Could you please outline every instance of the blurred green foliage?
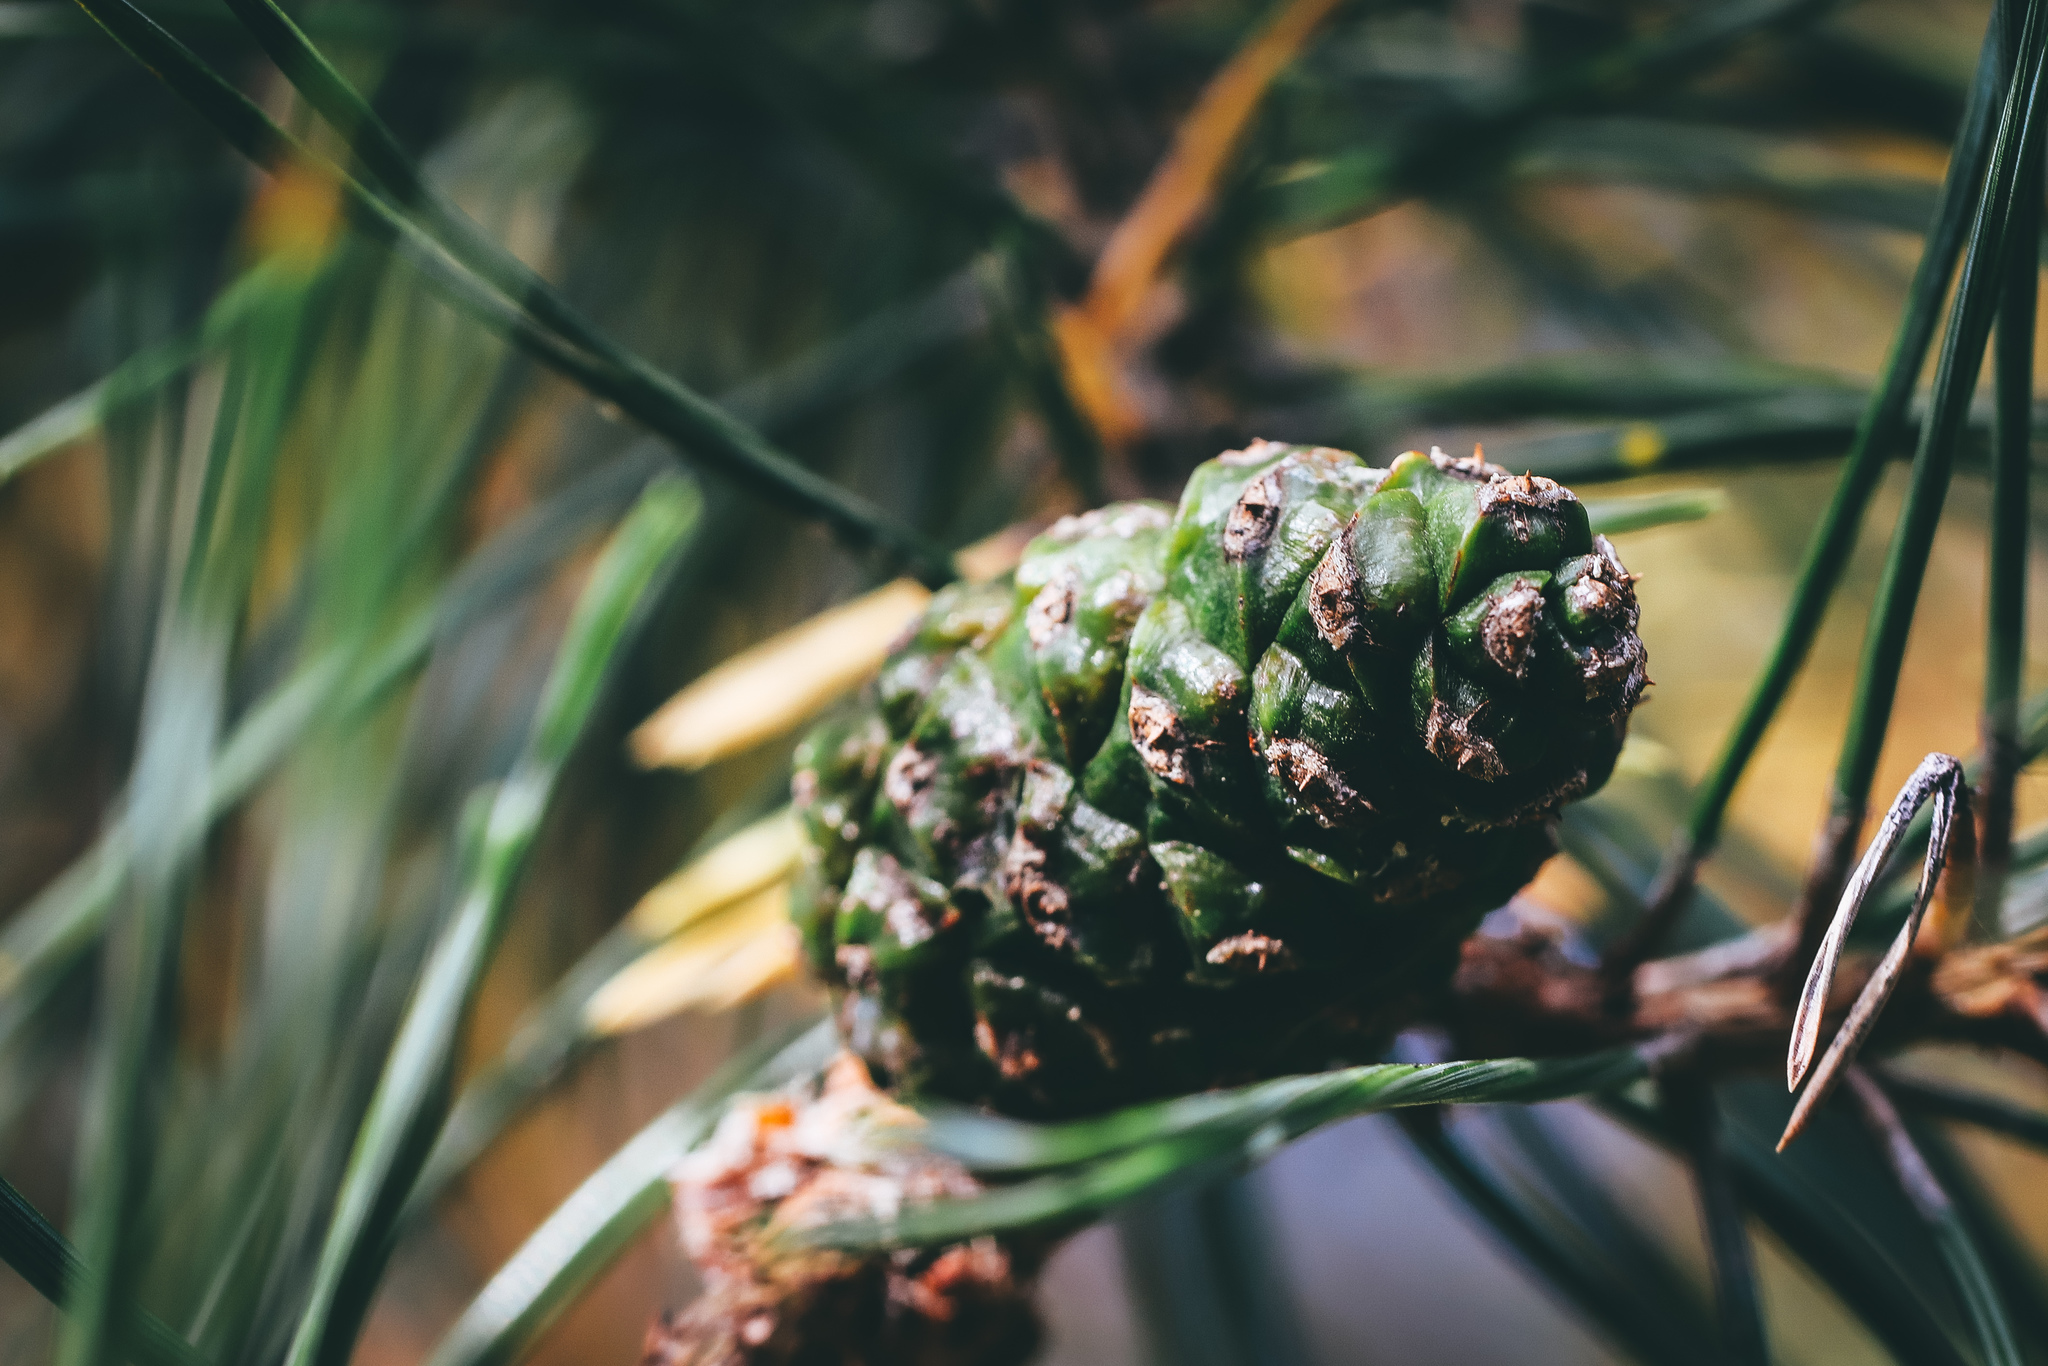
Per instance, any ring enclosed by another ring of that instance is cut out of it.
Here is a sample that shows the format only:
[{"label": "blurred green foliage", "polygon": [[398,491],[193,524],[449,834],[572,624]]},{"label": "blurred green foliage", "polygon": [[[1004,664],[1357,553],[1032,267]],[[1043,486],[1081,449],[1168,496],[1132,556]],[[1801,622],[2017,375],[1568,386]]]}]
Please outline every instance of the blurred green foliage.
[{"label": "blurred green foliage", "polygon": [[[1173,495],[1192,464],[1253,436],[1351,446],[1379,460],[1410,439],[1484,436],[1493,459],[1581,481],[1838,457],[1858,427],[1965,102],[1986,9],[1895,0],[1499,0],[1345,5],[1271,86],[1113,360],[1136,432],[1100,433],[1058,328],[1210,78],[1271,16],[1236,0],[638,0],[292,5],[291,17],[388,128],[342,118],[252,3],[92,4],[118,28],[144,12],[284,130],[382,196],[383,221],[302,162],[250,167],[221,136],[231,104],[194,110],[70,4],[0,2],[0,856],[0,1168],[78,1243],[71,1328],[0,1296],[0,1354],[11,1360],[177,1359],[163,1328],[131,1329],[137,1304],[215,1364],[346,1361],[391,1258],[456,1236],[405,1204],[423,1165],[435,1195],[571,1061],[552,1051],[440,1168],[427,1152],[463,1078],[491,1059],[525,1009],[701,838],[777,805],[787,772],[780,748],[686,776],[634,772],[619,742],[666,694],[733,651],[919,559],[1111,495]],[[1735,1187],[1761,1220],[1904,1359],[1936,1360],[1969,1337],[1923,1231],[1875,1171],[1771,1166],[1772,1096],[1730,1095]],[[1650,1355],[1661,1332],[1612,1302],[1632,1239],[1526,1127],[1475,1146],[1459,1123],[1412,1131],[1419,1148],[1617,1340]],[[521,1254],[553,1276],[540,1299],[485,1298],[438,1360],[516,1356],[657,1207],[647,1163],[703,1117],[680,1109],[585,1188],[583,1243]],[[1615,915],[1638,908],[1688,795],[1674,773],[1637,771],[1567,825],[1566,843]],[[1681,943],[1723,934],[1742,891],[1784,897],[1785,871],[1740,829]],[[1966,471],[1983,467],[1991,414],[1951,393]],[[1783,578],[1818,509],[1800,504],[1767,541]],[[702,1076],[728,1033],[692,1020],[700,1053],[664,1077]],[[1640,1265],[1648,1290],[1693,1313],[1664,1267]],[[2033,1270],[1993,1238],[2008,1299]],[[837,541],[803,513],[828,503],[858,532]],[[24,1222],[18,1253],[56,1268],[54,1245]],[[567,1189],[597,1163],[559,1158],[546,1189]],[[477,1237],[486,1262],[539,1221]],[[373,1333],[357,1359],[424,1356]],[[2023,1350],[2041,1359],[2048,1327],[2019,1315]],[[1195,1145],[1207,1159],[1249,1141],[1234,1129]],[[1736,628],[1767,637],[1775,601]],[[638,1321],[592,1347],[631,1350]],[[1669,1120],[1617,1101],[1646,1132]],[[764,1013],[805,1015],[800,991]]]}]

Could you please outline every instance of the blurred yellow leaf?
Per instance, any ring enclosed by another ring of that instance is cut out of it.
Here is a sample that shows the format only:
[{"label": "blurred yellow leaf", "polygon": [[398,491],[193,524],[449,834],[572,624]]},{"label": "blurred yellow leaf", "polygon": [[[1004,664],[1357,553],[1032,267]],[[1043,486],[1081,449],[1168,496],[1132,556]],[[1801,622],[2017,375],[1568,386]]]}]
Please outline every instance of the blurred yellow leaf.
[{"label": "blurred yellow leaf", "polygon": [[[645,767],[701,768],[802,725],[877,671],[896,640],[931,600],[930,590],[905,577],[817,615],[722,662],[671,698],[634,732],[629,743],[635,760]],[[1035,529],[1021,522],[961,549],[955,557],[963,575],[971,581],[995,577],[1013,568]]]},{"label": "blurred yellow leaf", "polygon": [[284,165],[261,186],[249,210],[248,232],[251,243],[261,255],[284,257],[304,270],[324,259],[341,223],[340,188],[333,178],[297,165]]},{"label": "blurred yellow leaf", "polygon": [[618,972],[595,993],[584,1008],[584,1024],[592,1034],[604,1037],[634,1030],[688,1009],[723,1009],[795,974],[799,966],[798,934],[788,918],[788,883],[776,882],[712,918],[702,919],[676,936],[653,947]]},{"label": "blurred yellow leaf", "polygon": [[1019,521],[956,551],[955,561],[964,580],[974,583],[989,580],[1009,572],[1016,567],[1027,545],[1043,527],[1044,523],[1036,521]]},{"label": "blurred yellow leaf", "polygon": [[1232,155],[1272,81],[1288,66],[1320,24],[1344,0],[1293,0],[1217,72],[1176,130],[1173,144],[1111,236],[1097,260],[1086,297],[1079,306],[1060,310],[1053,327],[1063,373],[1075,400],[1109,445],[1119,446],[1143,430],[1143,416],[1122,375],[1118,352],[1128,342],[1172,250],[1209,209]]},{"label": "blurred yellow leaf", "polygon": [[722,662],[670,699],[632,734],[632,756],[642,765],[698,769],[805,723],[878,669],[894,640],[930,600],[930,591],[906,577],[817,615]]},{"label": "blurred yellow leaf", "polygon": [[1102,441],[1112,448],[1120,447],[1143,432],[1145,416],[1124,380],[1118,350],[1118,338],[1101,324],[1085,305],[1060,307],[1053,316],[1052,329],[1063,378],[1077,406],[1085,414]]},{"label": "blurred yellow leaf", "polygon": [[1154,171],[1137,201],[1121,220],[1098,259],[1084,307],[1103,334],[1114,339],[1130,325],[1174,246],[1207,210],[1231,156],[1271,82],[1289,65],[1315,30],[1343,0],[1292,0],[1269,25],[1230,58],[1211,80],[1177,130],[1171,149]]},{"label": "blurred yellow leaf", "polygon": [[796,867],[802,840],[793,814],[785,808],[736,832],[678,870],[644,895],[629,914],[626,922],[636,935],[651,942],[665,940],[710,915],[768,887],[786,880]]}]

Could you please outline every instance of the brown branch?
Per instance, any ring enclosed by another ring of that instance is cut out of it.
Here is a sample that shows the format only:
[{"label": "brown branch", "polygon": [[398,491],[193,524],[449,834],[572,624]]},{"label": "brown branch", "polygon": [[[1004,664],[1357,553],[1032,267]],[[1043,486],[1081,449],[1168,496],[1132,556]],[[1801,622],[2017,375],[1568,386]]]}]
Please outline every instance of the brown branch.
[{"label": "brown branch", "polygon": [[1934,1223],[1953,1216],[1953,1203],[1909,1135],[1899,1113],[1878,1083],[1862,1067],[1850,1066],[1843,1077],[1847,1089],[1880,1146],[1900,1186],[1922,1218]]},{"label": "brown branch", "polygon": [[1682,830],[1665,858],[1646,897],[1644,911],[1628,931],[1617,939],[1602,958],[1602,968],[1609,994],[1624,1003],[1634,988],[1635,970],[1655,957],[1691,903],[1699,870],[1706,853]]},{"label": "brown branch", "polygon": [[[1628,1001],[1616,1007],[1602,971],[1568,958],[1552,929],[1526,923],[1513,935],[1478,935],[1467,941],[1450,989],[1428,1006],[1428,1018],[1452,1031],[1458,1056],[1563,1056],[1674,1035],[1694,1040],[1693,1061],[1710,1076],[1780,1070],[1794,1012],[1777,988],[1773,974],[1789,929],[1770,927],[1691,955],[1649,962],[1636,971]],[[1884,1054],[1921,1042],[1953,1042],[2014,1052],[2048,1065],[2048,996],[2038,983],[2048,979],[2048,926],[2019,940],[1909,960],[1887,1008],[1870,1033],[1868,1047]],[[1821,1016],[1823,1031],[1838,1029],[1877,965],[1873,956],[1845,954]]]}]

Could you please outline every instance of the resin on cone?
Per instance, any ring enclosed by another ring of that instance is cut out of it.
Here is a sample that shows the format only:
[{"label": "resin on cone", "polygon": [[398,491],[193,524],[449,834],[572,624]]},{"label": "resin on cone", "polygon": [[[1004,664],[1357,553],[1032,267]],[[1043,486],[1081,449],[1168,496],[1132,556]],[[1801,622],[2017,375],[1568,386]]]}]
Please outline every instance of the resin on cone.
[{"label": "resin on cone", "polygon": [[815,969],[838,991],[845,1038],[891,1086],[1025,1114],[1060,1115],[1374,1057],[1415,996],[1448,978],[1461,940],[1551,853],[1557,812],[1607,779],[1647,679],[1631,579],[1569,489],[1471,459],[1407,452],[1382,471],[1343,451],[1259,442],[1199,466],[1178,505],[1128,502],[1062,520],[1030,545],[1012,579],[942,591],[859,704],[819,728],[800,747],[795,789],[808,840],[806,883],[796,910]]}]

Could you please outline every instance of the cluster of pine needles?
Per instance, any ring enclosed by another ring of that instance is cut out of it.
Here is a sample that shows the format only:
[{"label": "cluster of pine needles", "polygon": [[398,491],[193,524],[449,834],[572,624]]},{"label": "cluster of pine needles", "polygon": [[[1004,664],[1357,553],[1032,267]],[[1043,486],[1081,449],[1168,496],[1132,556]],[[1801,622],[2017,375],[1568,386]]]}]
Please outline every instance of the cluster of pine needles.
[{"label": "cluster of pine needles", "polygon": [[[1758,1079],[1673,1066],[1667,1040],[1560,1058],[1393,1062],[1195,1096],[1059,1127],[935,1113],[927,1139],[996,1179],[983,1196],[816,1232],[839,1247],[885,1247],[1089,1220],[1159,1189],[1203,1189],[1193,1267],[1152,1310],[1162,1344],[1191,1301],[1225,1305],[1238,1361],[1297,1336],[1242,1286],[1244,1221],[1216,1184],[1311,1128],[1380,1109],[1522,1261],[1632,1358],[1675,1363],[1770,1360],[1748,1221],[1764,1226],[1901,1362],[2048,1360],[2048,1301],[2035,1260],[1936,1118],[2048,1147],[2048,1115],[1855,1056],[1914,953],[2004,940],[2039,915],[2048,838],[2013,834],[2017,775],[2048,746],[2048,700],[2023,696],[2047,3],[1949,12],[1949,48],[1888,0],[1506,0],[1480,5],[973,0],[423,4],[7,0],[0,11],[0,539],[43,616],[10,628],[0,839],[0,1162],[0,1257],[62,1316],[0,1345],[69,1366],[339,1366],[358,1352],[389,1273],[496,1143],[611,1040],[676,1019],[745,1045],[597,1167],[510,1255],[429,1351],[430,1366],[511,1366],[668,1207],[667,1174],[735,1094],[814,1073],[834,1044],[800,987],[783,910],[796,842],[784,811],[790,737],[867,674],[933,585],[1003,572],[1030,526],[1112,496],[1172,495],[1192,464],[1257,435],[1390,454],[1410,432],[1485,432],[1490,459],[1585,486],[1767,463],[1841,461],[1834,497],[1816,515],[1762,674],[1698,783],[1644,758],[1560,832],[1601,903],[1575,935],[1620,990],[1671,952],[1757,938],[1697,876],[1712,857],[1757,857],[1725,817],[1830,611],[1889,463],[1913,462],[1870,617],[1822,845],[1773,950],[1800,974],[1820,954],[1792,1062],[1801,1080],[1853,921],[1891,964],[1807,1085],[1801,1142],[1777,1153],[1792,1102]],[[1772,359],[1743,310],[1752,285],[1678,258],[1617,283],[1596,221],[1542,209],[1556,188],[1755,207],[1752,264],[1793,224],[1831,244],[1911,241],[1914,267],[1875,383]],[[1384,371],[1308,343],[1277,301],[1276,264],[1417,209],[1521,291],[1549,343],[1499,361]],[[1956,472],[1991,484],[1985,682],[1980,757],[1927,766],[1852,879],[1932,544]],[[1571,1096],[1686,1160],[1712,1257],[1711,1294],[1642,1238],[1530,1102]],[[1588,495],[1609,534],[1710,515],[1723,502],[1698,479]],[[1950,149],[1941,181],[1854,154],[1859,138]],[[1969,833],[1978,879],[1936,896]]]}]

